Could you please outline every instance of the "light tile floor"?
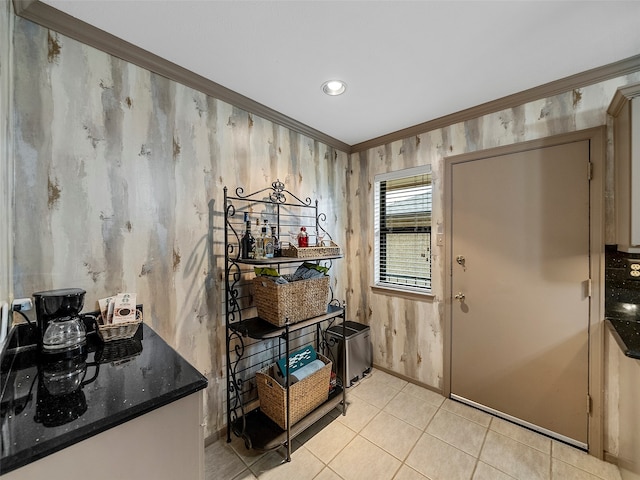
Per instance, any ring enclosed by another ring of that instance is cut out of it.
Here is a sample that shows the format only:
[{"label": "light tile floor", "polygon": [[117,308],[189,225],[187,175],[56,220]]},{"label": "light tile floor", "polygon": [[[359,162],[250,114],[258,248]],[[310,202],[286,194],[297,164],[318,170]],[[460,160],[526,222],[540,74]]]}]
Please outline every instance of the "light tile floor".
[{"label": "light tile floor", "polygon": [[293,441],[292,462],[284,462],[284,449],[262,454],[246,450],[242,441],[236,438],[228,445],[224,437],[206,448],[206,480],[268,480],[272,479],[315,480],[514,480],[621,480],[620,474],[616,466],[599,460],[579,450],[442,396],[375,369],[371,374],[347,390],[347,416],[336,409]]}]

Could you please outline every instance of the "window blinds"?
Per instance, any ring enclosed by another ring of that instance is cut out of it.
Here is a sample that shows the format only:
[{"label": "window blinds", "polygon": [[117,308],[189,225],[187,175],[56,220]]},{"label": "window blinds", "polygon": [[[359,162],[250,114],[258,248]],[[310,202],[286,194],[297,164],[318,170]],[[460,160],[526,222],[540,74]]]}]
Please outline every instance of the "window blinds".
[{"label": "window blinds", "polygon": [[412,289],[431,290],[431,228],[432,194],[431,174],[429,166],[375,177],[374,193],[375,235],[375,283],[382,286],[407,287]]}]

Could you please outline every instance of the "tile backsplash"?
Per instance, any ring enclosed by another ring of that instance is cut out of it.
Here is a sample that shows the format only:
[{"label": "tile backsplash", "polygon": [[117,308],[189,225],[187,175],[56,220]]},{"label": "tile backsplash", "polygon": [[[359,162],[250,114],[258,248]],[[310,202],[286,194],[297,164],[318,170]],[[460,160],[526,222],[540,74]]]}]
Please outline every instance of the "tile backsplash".
[{"label": "tile backsplash", "polygon": [[618,251],[616,245],[605,245],[605,310],[608,312],[613,304],[622,303],[640,304],[640,279],[636,280],[629,276],[628,271],[629,260],[636,260],[640,261],[640,254],[627,253]]}]

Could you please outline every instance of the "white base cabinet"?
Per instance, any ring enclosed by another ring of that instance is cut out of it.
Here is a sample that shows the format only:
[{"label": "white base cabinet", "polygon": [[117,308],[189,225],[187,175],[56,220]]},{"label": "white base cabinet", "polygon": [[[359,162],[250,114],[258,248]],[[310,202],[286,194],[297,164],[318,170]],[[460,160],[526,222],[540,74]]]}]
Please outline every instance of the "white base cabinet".
[{"label": "white base cabinet", "polygon": [[195,393],[89,438],[2,476],[2,480],[64,479],[69,480],[140,480],[144,479],[163,480],[190,479],[204,480],[204,434],[202,424],[202,391]]},{"label": "white base cabinet", "polygon": [[620,383],[619,406],[619,449],[618,462],[623,480],[640,480],[640,361],[626,357],[618,350],[619,360]]}]

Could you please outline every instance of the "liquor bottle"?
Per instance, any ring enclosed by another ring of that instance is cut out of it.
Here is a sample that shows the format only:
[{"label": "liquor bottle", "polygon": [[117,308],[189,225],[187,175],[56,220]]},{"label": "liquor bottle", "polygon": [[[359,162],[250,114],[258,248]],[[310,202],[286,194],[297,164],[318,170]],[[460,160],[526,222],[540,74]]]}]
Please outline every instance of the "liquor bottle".
[{"label": "liquor bottle", "polygon": [[261,231],[261,235],[265,256],[267,258],[273,258],[274,254],[274,248],[268,222],[265,218],[264,223]]},{"label": "liquor bottle", "polygon": [[246,226],[246,230],[244,235],[241,240],[241,255],[242,259],[255,258],[255,240],[251,233],[251,224],[248,212],[244,212],[244,221]]},{"label": "liquor bottle", "polygon": [[264,238],[262,228],[260,228],[259,219],[256,219],[256,226],[260,229],[256,240],[255,253],[255,259],[265,259]]},{"label": "liquor bottle", "polygon": [[277,234],[277,227],[275,226],[271,226],[271,231],[274,254],[272,255],[275,257],[281,257],[282,255],[282,251],[279,240],[278,241]]}]

